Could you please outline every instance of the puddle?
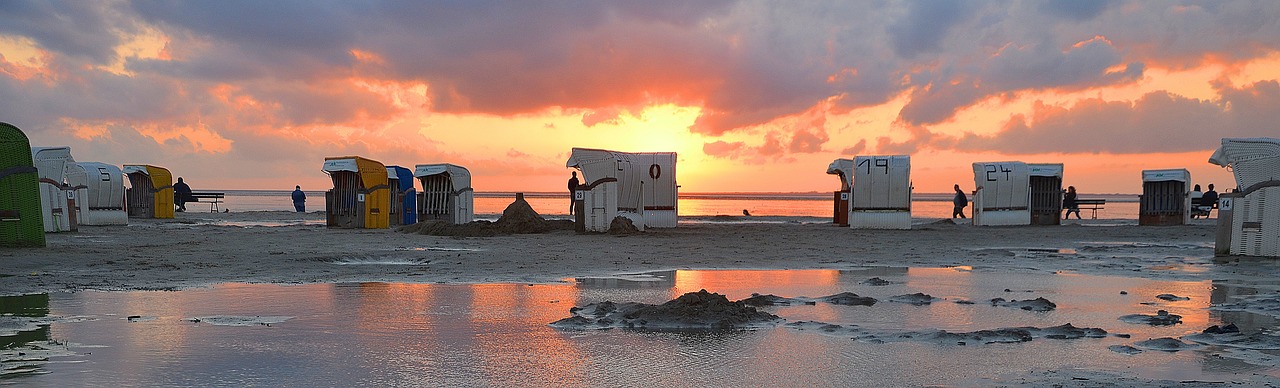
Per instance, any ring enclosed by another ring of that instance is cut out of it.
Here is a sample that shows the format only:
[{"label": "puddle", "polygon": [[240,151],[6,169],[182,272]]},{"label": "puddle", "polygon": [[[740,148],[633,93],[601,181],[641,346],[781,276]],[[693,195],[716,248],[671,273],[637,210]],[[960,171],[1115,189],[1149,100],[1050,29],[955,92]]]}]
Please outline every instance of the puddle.
[{"label": "puddle", "polygon": [[379,265],[402,266],[407,266],[428,265],[432,263],[432,260],[420,258],[401,258],[370,256],[359,256],[355,257],[346,257],[334,259],[329,263],[337,265]]},{"label": "puddle", "polygon": [[472,248],[459,248],[437,247],[398,247],[393,250],[396,251],[428,251],[451,252],[479,252],[484,251],[484,249]]},{"label": "puddle", "polygon": [[[1074,376],[1119,376],[1125,381],[1234,381],[1247,385],[1280,381],[1280,341],[1275,337],[1280,296],[1242,282],[1172,281],[1073,274],[1019,274],[979,271],[962,266],[943,268],[872,267],[846,270],[681,270],[574,279],[558,284],[491,284],[457,285],[382,283],[286,285],[236,284],[170,292],[77,292],[0,298],[0,328],[17,321],[0,333],[0,365],[21,365],[16,371],[0,373],[0,384],[59,386],[113,385],[330,385],[531,386],[671,385],[832,386],[1007,385],[1027,380],[1029,371],[1069,371]],[[811,302],[759,307],[786,322],[747,330],[654,331],[557,329],[549,324],[571,316],[570,308],[608,301],[658,304],[702,288],[738,301],[758,294]],[[846,292],[880,301],[873,304],[836,304],[834,297]],[[1179,315],[1178,324],[1153,325],[1126,315],[1160,316]],[[1236,325],[1239,333],[1203,334],[1206,327]],[[927,298],[928,304],[891,302]]]}]

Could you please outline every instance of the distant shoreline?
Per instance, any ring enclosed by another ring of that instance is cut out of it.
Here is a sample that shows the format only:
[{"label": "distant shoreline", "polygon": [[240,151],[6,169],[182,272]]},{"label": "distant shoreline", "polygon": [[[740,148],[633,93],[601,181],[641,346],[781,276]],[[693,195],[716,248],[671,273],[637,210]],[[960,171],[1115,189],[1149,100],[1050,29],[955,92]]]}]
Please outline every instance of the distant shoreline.
[{"label": "distant shoreline", "polygon": [[[678,198],[685,199],[751,200],[775,200],[824,201],[832,199],[832,192],[709,192],[695,193],[680,193]],[[233,195],[254,196],[288,196],[292,190],[235,190],[203,189],[199,191],[218,191]],[[1081,193],[1080,198],[1097,199],[1104,199],[1111,202],[1139,202],[1139,194],[1097,194]],[[933,202],[947,202],[952,200],[954,193],[913,193],[912,201]],[[476,191],[475,198],[496,198],[511,197],[520,192],[508,191]],[[566,192],[522,192],[526,197],[537,198],[555,198],[567,196]],[[325,191],[304,191],[309,195],[323,197]]]}]

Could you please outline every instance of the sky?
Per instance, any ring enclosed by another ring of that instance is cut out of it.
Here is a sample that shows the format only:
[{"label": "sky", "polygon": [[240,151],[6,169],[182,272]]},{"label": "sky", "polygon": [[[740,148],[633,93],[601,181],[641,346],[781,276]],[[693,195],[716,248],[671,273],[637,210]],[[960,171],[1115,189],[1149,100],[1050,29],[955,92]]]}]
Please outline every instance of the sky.
[{"label": "sky", "polygon": [[915,192],[949,192],[953,183],[973,188],[972,162],[1065,163],[1065,183],[1084,193],[1140,193],[1142,169],[1188,168],[1195,183],[1234,187],[1230,171],[1206,162],[1224,137],[1280,137],[1280,1],[627,1],[358,1],[336,0],[210,1],[6,1],[0,3],[0,120],[20,127],[36,146],[71,146],[75,160],[164,166],[197,189],[323,189],[332,185],[321,169],[324,157],[358,155],[392,165],[451,163],[469,168],[476,191],[562,191],[571,170],[564,165],[573,146],[632,152],[678,152],[677,177],[682,192],[819,192],[837,190],[840,179],[824,172],[831,160],[862,155],[910,155]]}]

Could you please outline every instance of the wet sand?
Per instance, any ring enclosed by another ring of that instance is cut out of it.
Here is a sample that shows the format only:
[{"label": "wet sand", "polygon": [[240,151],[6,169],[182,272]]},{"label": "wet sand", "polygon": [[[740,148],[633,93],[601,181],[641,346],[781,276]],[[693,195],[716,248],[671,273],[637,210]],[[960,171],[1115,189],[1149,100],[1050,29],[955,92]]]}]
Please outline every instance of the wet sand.
[{"label": "wet sand", "polygon": [[264,212],[192,213],[169,220],[130,220],[129,226],[83,226],[75,233],[48,234],[46,249],[0,249],[0,295],[83,290],[169,290],[231,282],[288,284],[379,281],[429,283],[549,283],[573,277],[600,276],[677,269],[841,269],[871,266],[970,266],[975,271],[1030,272],[1072,272],[1172,280],[1226,279],[1272,273],[1278,267],[1270,260],[1215,260],[1213,256],[1214,220],[1198,220],[1193,226],[1139,227],[1129,220],[1073,220],[1064,226],[978,227],[935,220],[918,220],[912,230],[856,230],[819,223],[801,223],[798,218],[740,217],[719,216],[696,219],[675,229],[654,229],[635,235],[580,235],[569,231],[489,237],[441,237],[398,232],[394,230],[330,229],[323,226],[323,213]]},{"label": "wet sand", "polygon": [[[1214,220],[1195,220],[1193,225],[1169,227],[1140,227],[1132,220],[1072,220],[1061,226],[979,227],[933,219],[916,219],[912,230],[855,230],[818,222],[812,218],[718,216],[684,219],[680,227],[627,235],[577,234],[570,231],[488,237],[441,237],[385,230],[330,229],[323,226],[324,213],[261,212],[201,213],[180,213],[173,220],[130,220],[130,226],[82,226],[78,233],[49,234],[46,249],[0,249],[0,295],[97,290],[176,290],[225,283],[275,283],[280,284],[374,282],[444,283],[554,283],[577,277],[605,278],[676,269],[856,269],[871,267],[955,267],[1000,275],[1069,273],[1176,281],[1212,281],[1215,286],[1245,285],[1257,293],[1228,303],[1217,301],[1209,309],[1280,316],[1280,284],[1273,280],[1280,267],[1274,259],[1213,257]],[[995,328],[970,332],[931,330],[884,333],[818,322],[790,322],[787,327],[867,341],[896,342],[903,338],[949,344],[1068,339],[1108,335],[1100,329],[1064,326]],[[1174,338],[1153,338],[1108,348],[1122,354],[1201,348],[1208,345],[1254,350],[1280,348],[1280,340],[1266,333],[1206,333]],[[1212,385],[1216,383],[1153,380],[1103,371],[1068,369],[1006,376],[996,385],[1015,386],[1078,385],[1116,386]],[[1026,297],[975,301],[1014,309],[1051,310],[1053,302]],[[243,317],[206,316],[195,319],[228,325],[261,324]],[[913,303],[911,297],[936,299],[924,294],[890,297],[883,302]],[[1153,307],[1153,314],[1131,317],[1148,324],[1165,317]],[[1274,367],[1276,361],[1264,355],[1250,363]],[[1249,382],[1280,381],[1271,376],[1251,376]],[[873,286],[893,283],[876,278],[863,282]],[[1160,295],[1159,300],[1184,300],[1176,294]],[[821,301],[835,304],[834,295]]]}]

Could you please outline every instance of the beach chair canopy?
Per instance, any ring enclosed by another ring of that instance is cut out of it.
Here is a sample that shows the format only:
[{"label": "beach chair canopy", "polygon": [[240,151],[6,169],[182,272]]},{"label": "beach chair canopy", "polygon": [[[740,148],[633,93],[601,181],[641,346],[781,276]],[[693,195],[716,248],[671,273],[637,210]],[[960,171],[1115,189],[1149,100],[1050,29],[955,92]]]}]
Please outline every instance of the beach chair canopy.
[{"label": "beach chair canopy", "polygon": [[71,171],[68,175],[68,183],[72,186],[83,186],[87,188],[87,198],[79,198],[87,202],[85,206],[90,209],[123,209],[124,193],[123,174],[120,168],[109,164],[98,162],[79,162],[70,167]]},{"label": "beach chair canopy", "polygon": [[21,130],[11,124],[0,122],[0,246],[29,246],[42,247],[46,245],[43,224],[40,194],[38,169],[34,166],[29,140]]},{"label": "beach chair canopy", "polygon": [[850,159],[836,159],[827,167],[827,174],[836,175],[841,179],[841,191],[847,191],[851,189],[852,181],[852,173],[854,164],[854,160]]},{"label": "beach chair canopy", "polygon": [[1223,138],[1221,147],[1210,157],[1209,162],[1224,167],[1230,167],[1236,179],[1237,187],[1241,190],[1247,190],[1251,187],[1261,183],[1280,179],[1280,139],[1272,138]]},{"label": "beach chair canopy", "polygon": [[70,147],[62,146],[56,147],[31,147],[32,152],[33,162],[37,168],[42,182],[58,186],[65,184],[69,165],[74,165],[75,162],[72,156]]},{"label": "beach chair canopy", "polygon": [[[376,228],[387,228],[390,222],[391,200],[387,167],[380,162],[357,156],[342,156],[340,157],[327,157],[321,169],[331,177],[334,187],[331,191],[333,198],[326,194],[326,212],[329,218],[328,225],[333,226]],[[356,204],[363,200],[362,208]]]},{"label": "beach chair canopy", "polygon": [[1142,172],[1143,182],[1157,182],[1174,181],[1186,183],[1190,183],[1191,179],[1189,171],[1185,169],[1161,169],[1159,170],[1143,170]]},{"label": "beach chair canopy", "polygon": [[398,187],[394,188],[400,191],[413,190],[414,188],[414,173],[407,168],[400,166],[387,166],[386,168],[388,175],[388,179],[396,179]]},{"label": "beach chair canopy", "polygon": [[[122,171],[127,177],[131,185],[128,203],[130,216],[138,216],[158,218],[174,218],[174,205],[173,178],[171,172],[167,168],[151,165],[132,164],[123,166]],[[135,207],[143,208],[141,212],[133,211]]]},{"label": "beach chair canopy", "polygon": [[583,148],[573,148],[570,156],[566,163],[566,167],[579,169],[583,175],[583,184],[590,185],[602,179],[611,178],[617,179],[619,195],[618,206],[620,210],[637,211],[654,210],[675,212],[677,204],[676,161],[678,156],[673,152],[653,152],[635,153]]},{"label": "beach chair canopy", "polygon": [[905,155],[892,155],[890,156],[859,156],[854,159],[852,168],[853,184],[852,190],[853,194],[851,207],[855,212],[861,210],[884,211],[910,211],[910,157]]},{"label": "beach chair canopy", "polygon": [[325,159],[322,170],[331,175],[336,172],[352,172],[358,174],[361,187],[371,190],[376,190],[378,186],[385,187],[389,184],[388,172],[385,166],[380,162],[365,158],[356,156],[345,156],[343,157],[330,157]]},{"label": "beach chair canopy", "polygon": [[989,210],[1029,210],[1029,199],[1030,189],[1029,185],[1030,169],[1026,163],[1014,161],[998,162],[973,163],[975,182],[975,187],[982,190],[982,203],[976,205]]},{"label": "beach chair canopy", "polygon": [[65,146],[54,147],[32,147],[33,164],[38,168],[44,228],[46,232],[52,232],[73,231],[77,229],[77,224],[74,220],[73,209],[69,208],[70,199],[74,197],[74,192],[67,183],[67,175],[70,166],[75,164],[70,148]]},{"label": "beach chair canopy", "polygon": [[449,177],[453,185],[454,191],[459,191],[471,189],[471,175],[468,169],[464,167],[452,164],[444,163],[439,164],[422,164],[416,165],[413,175],[415,178],[419,178],[437,175],[445,175]]}]

